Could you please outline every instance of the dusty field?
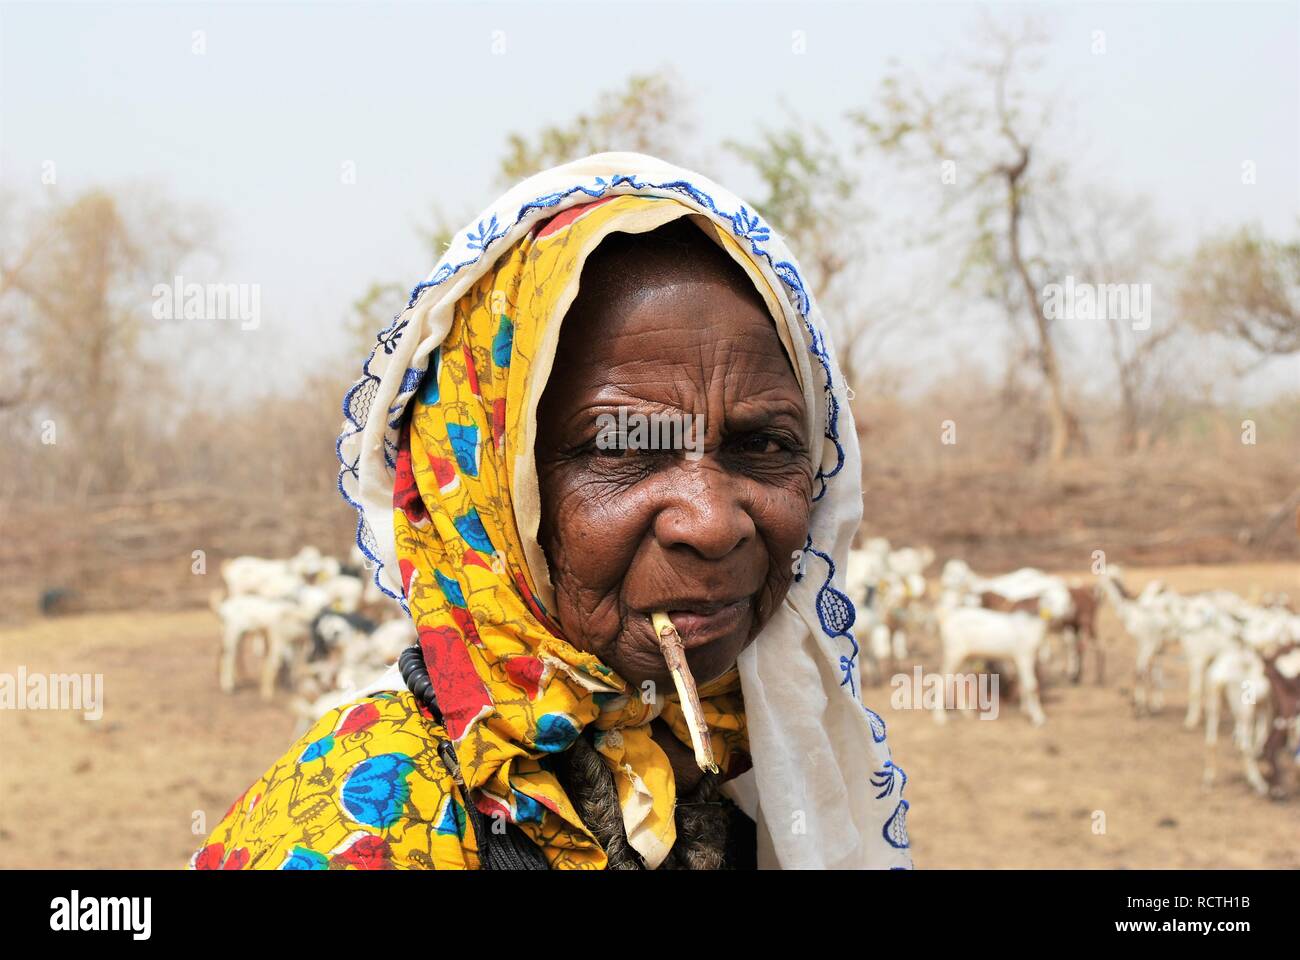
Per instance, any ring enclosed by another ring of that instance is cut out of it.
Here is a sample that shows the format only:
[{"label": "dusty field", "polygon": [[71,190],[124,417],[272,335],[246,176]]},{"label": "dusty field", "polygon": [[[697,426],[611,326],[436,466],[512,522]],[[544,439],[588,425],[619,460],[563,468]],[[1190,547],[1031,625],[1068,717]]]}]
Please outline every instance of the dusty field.
[{"label": "dusty field", "polygon": [[236,796],[290,745],[293,722],[284,708],[263,705],[250,689],[228,698],[216,689],[217,620],[210,611],[156,614],[110,614],[53,619],[0,633],[0,672],[14,672],[21,663],[30,671],[100,673],[104,674],[104,714],[94,723],[72,713],[0,710],[0,867],[181,867],[203,838],[191,831],[199,813],[213,826]]},{"label": "dusty field", "polygon": [[[1084,687],[1051,687],[1044,696],[1047,727],[1034,730],[1015,708],[1007,707],[996,721],[961,720],[939,728],[925,712],[891,710],[887,686],[868,690],[866,700],[886,717],[896,758],[908,773],[909,821],[917,864],[922,867],[1300,867],[1300,784],[1286,803],[1269,802],[1250,793],[1222,738],[1219,784],[1212,793],[1201,790],[1202,736],[1181,729],[1186,677],[1175,654],[1165,658],[1166,706],[1162,716],[1138,721],[1127,706],[1133,650],[1109,613],[1103,623],[1107,651],[1108,685],[1093,687],[1090,661]],[[216,690],[216,620],[208,611],[147,614],[119,613],[38,621],[0,632],[0,671],[104,673],[105,715],[95,723],[71,713],[0,711],[0,867],[178,867],[202,839],[193,832],[198,815],[213,825],[229,804],[291,741],[292,721],[284,707],[262,705],[249,687],[228,698]],[[1300,567],[1294,564],[1130,570],[1135,586],[1158,574],[1179,590],[1224,586],[1249,596],[1253,589],[1300,591]],[[1093,833],[1094,811],[1105,812],[1105,834]],[[933,651],[922,651],[920,662],[933,669]]]}]

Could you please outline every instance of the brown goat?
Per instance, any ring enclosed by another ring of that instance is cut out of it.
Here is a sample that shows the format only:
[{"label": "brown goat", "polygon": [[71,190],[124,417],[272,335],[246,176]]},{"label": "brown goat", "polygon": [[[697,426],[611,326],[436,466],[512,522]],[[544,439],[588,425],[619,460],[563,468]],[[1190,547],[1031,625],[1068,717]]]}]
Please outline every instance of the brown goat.
[{"label": "brown goat", "polygon": [[1096,683],[1101,686],[1104,682],[1104,652],[1097,636],[1097,620],[1102,597],[1097,586],[1069,586],[1074,612],[1072,617],[1068,618],[1064,625],[1070,627],[1074,632],[1078,646],[1078,651],[1075,675],[1070,678],[1073,683],[1078,683],[1081,677],[1083,660],[1087,647],[1093,648],[1096,664]]},{"label": "brown goat", "polygon": [[1274,790],[1280,789],[1282,777],[1282,763],[1289,732],[1293,729],[1300,712],[1300,673],[1291,677],[1286,676],[1278,669],[1277,662],[1281,656],[1300,649],[1300,644],[1292,642],[1273,653],[1263,657],[1265,675],[1269,682],[1275,710],[1273,724],[1262,750],[1262,757],[1269,762],[1268,782]]}]

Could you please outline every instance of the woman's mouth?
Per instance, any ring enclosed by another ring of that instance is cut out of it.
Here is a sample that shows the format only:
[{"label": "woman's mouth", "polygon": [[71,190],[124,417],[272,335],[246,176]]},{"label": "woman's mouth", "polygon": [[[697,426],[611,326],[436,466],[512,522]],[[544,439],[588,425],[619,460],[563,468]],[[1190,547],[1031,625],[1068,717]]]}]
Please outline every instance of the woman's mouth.
[{"label": "woman's mouth", "polygon": [[[708,644],[748,626],[752,611],[752,598],[747,596],[734,601],[714,602],[668,601],[657,609],[667,611],[669,617],[682,639],[684,647],[688,650]],[[649,624],[649,611],[643,614]]]}]

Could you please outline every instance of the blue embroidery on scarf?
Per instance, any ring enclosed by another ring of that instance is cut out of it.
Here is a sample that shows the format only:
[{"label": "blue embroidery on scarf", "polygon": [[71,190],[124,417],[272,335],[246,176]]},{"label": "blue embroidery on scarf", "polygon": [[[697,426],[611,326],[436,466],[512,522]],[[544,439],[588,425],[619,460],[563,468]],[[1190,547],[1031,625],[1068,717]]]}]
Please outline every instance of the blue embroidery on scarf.
[{"label": "blue embroidery on scarf", "polygon": [[881,792],[876,795],[876,799],[881,799],[892,793],[896,783],[898,784],[900,797],[907,781],[907,774],[891,760],[887,760],[882,770],[874,772],[870,781],[873,786],[881,788]]},{"label": "blue embroidery on scarf", "polygon": [[841,686],[848,684],[855,701],[859,698],[853,676],[860,647],[851,631],[856,619],[856,609],[851,599],[832,585],[835,569],[834,563],[830,556],[814,548],[810,536],[803,550],[823,560],[827,566],[827,576],[816,594],[815,607],[823,631],[828,637],[848,639],[852,648],[850,654],[841,656],[839,663],[843,676]]},{"label": "blue embroidery on scarf", "polygon": [[486,227],[480,220],[476,231],[469,233],[467,239],[467,248],[471,250],[485,251],[488,246],[506,233],[506,229],[497,230],[498,224],[497,216],[493,215]]},{"label": "blue embroidery on scarf", "polygon": [[[902,797],[908,781],[907,773],[892,760],[892,755],[885,763],[882,769],[874,772],[870,779],[870,783],[881,791],[875,795],[875,800],[881,800],[891,795],[897,785],[898,802],[882,829],[882,836],[894,849],[909,849],[910,841],[906,827],[906,815],[911,803]],[[881,731],[877,742],[884,742],[884,725],[882,720],[870,710],[864,706],[869,718],[873,718],[873,739],[876,739],[875,722],[880,723]],[[911,869],[910,865],[906,867],[897,866],[890,869]]]},{"label": "blue embroidery on scarf", "polygon": [[906,824],[906,813],[910,806],[909,802],[905,799],[900,799],[897,807],[882,829],[882,835],[886,842],[896,849],[907,849],[910,845]]},{"label": "blue embroidery on scarf", "polygon": [[424,369],[408,368],[403,375],[403,379],[399,388],[399,395],[405,393],[412,391],[419,385],[423,377]]},{"label": "blue embroidery on scarf", "polygon": [[879,743],[884,743],[886,739],[886,726],[884,720],[875,712],[864,705],[863,708],[867,715],[874,742]]},{"label": "blue embroidery on scarf", "polygon": [[910,841],[906,827],[906,814],[910,807],[910,802],[902,797],[908,781],[905,771],[890,759],[885,762],[885,769],[876,772],[871,779],[872,785],[882,789],[875,797],[878,801],[891,794],[897,782],[899,802],[882,828],[882,837],[895,849],[909,849]]}]

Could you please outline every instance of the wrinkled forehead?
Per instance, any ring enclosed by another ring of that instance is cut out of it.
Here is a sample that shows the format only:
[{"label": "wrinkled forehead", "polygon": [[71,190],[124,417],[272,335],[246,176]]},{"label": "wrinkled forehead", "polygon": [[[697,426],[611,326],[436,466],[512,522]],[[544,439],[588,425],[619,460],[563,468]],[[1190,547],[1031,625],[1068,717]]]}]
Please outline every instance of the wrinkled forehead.
[{"label": "wrinkled forehead", "polygon": [[[635,366],[654,367],[657,361],[673,364],[713,355],[712,347],[723,348],[723,365],[732,366],[736,357],[767,352],[792,377],[802,400],[805,383],[782,311],[761,273],[748,271],[706,223],[688,215],[645,234],[614,233],[604,239],[583,263],[577,296],[562,319],[557,362],[567,371],[600,369],[613,360],[611,351]],[[665,376],[657,369],[645,376]],[[562,385],[553,381],[550,391]]]},{"label": "wrinkled forehead", "polygon": [[806,406],[810,439],[817,436],[811,421],[815,416],[815,408],[812,401],[811,374],[807,355],[800,338],[798,346],[802,349],[796,350],[796,331],[791,330],[787,321],[788,314],[782,302],[765,277],[740,246],[733,241],[712,221],[697,214],[688,214],[685,218],[699,228],[709,240],[717,244],[744,272],[764,302],[784,351],[797,379]]}]

